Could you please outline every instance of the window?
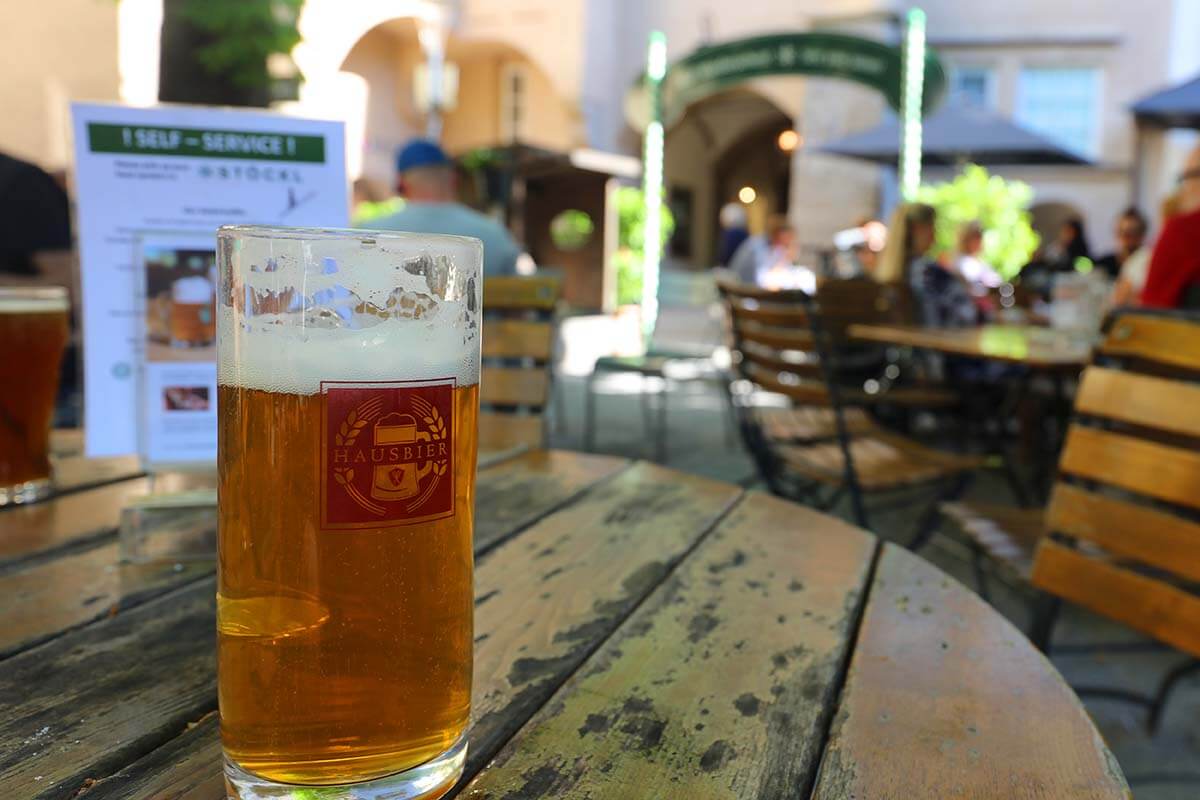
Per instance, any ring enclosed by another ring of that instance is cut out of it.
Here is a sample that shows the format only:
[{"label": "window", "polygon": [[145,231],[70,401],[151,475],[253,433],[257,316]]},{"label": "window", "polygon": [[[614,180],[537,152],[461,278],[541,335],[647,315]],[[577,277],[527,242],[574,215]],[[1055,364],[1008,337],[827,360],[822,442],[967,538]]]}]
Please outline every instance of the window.
[{"label": "window", "polygon": [[973,66],[956,67],[952,72],[950,90],[950,101],[960,106],[974,108],[992,108],[995,104],[994,88],[995,84],[995,74],[990,68]]},{"label": "window", "polygon": [[1076,153],[1093,158],[1099,154],[1099,104],[1100,82],[1098,70],[1089,68],[1030,68],[1021,70],[1017,90],[1015,117],[1018,123],[1051,139]]},{"label": "window", "polygon": [[500,108],[500,127],[501,141],[511,144],[520,141],[524,132],[527,97],[527,75],[523,64],[508,63],[501,69]]}]

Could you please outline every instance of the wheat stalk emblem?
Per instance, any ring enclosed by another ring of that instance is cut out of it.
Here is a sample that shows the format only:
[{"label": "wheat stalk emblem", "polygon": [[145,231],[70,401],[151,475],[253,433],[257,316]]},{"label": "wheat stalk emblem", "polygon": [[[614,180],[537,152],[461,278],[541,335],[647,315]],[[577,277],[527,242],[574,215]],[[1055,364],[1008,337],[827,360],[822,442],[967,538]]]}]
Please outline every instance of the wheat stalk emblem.
[{"label": "wheat stalk emblem", "polygon": [[[413,397],[412,402],[413,410],[420,414],[423,422],[427,425],[432,440],[439,441],[446,439],[447,432],[445,420],[436,407],[423,398],[419,397]],[[407,510],[411,513],[425,503],[434,492],[442,477],[448,473],[448,460],[443,458],[434,461],[431,471],[433,478],[423,492],[407,506]]]},{"label": "wheat stalk emblem", "polygon": [[[382,410],[383,400],[377,396],[365,401],[350,411],[334,436],[335,446],[352,446],[362,432]],[[352,484],[356,473],[352,467],[335,467],[333,471],[335,481],[344,488],[355,502],[365,509],[379,516],[383,515],[386,509],[367,498]]]}]

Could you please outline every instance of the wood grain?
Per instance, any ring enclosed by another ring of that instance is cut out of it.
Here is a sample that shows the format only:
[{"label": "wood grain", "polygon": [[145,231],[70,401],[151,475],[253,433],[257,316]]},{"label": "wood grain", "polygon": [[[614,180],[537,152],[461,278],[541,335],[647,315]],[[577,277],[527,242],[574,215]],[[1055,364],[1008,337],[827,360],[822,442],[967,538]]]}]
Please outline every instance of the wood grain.
[{"label": "wood grain", "polygon": [[522,415],[482,410],[479,413],[479,446],[481,450],[502,450],[516,447],[537,448],[541,447],[545,439],[545,420],[541,413]]},{"label": "wood grain", "polygon": [[100,618],[113,615],[214,571],[214,562],[170,563],[140,565],[119,563],[118,543],[110,543],[35,565],[28,569],[0,576],[0,618],[6,622],[0,629],[0,658],[6,657],[68,630]]},{"label": "wood grain", "polygon": [[90,784],[81,796],[91,800],[129,800],[133,798],[151,798],[155,800],[226,800],[226,791],[223,777],[218,715],[213,711],[195,723],[191,723],[183,733],[112,775]]},{"label": "wood grain", "polygon": [[545,275],[524,276],[499,276],[486,278],[483,285],[483,304],[485,313],[500,309],[509,310],[539,309],[548,311],[555,309],[561,290],[561,279],[555,276]]},{"label": "wood grain", "polygon": [[0,726],[0,798],[69,798],[86,780],[109,773],[180,733],[188,724],[214,709],[215,584],[211,578],[128,612],[87,627],[6,660],[0,672]]},{"label": "wood grain", "polygon": [[1126,435],[1075,425],[1069,431],[1059,466],[1061,472],[1113,485],[1151,497],[1200,509],[1200,454],[1192,450],[1160,444]]},{"label": "wood grain", "polygon": [[1099,416],[1139,426],[1189,437],[1200,437],[1200,414],[1196,413],[1200,406],[1200,385],[1101,367],[1090,367],[1084,373],[1077,393],[1075,409],[1078,413]]},{"label": "wood grain", "polygon": [[1048,529],[1097,544],[1115,555],[1136,560],[1168,571],[1183,578],[1200,582],[1200,525],[1168,512],[1094,493],[1078,487],[1060,483],[1056,486],[1047,513]]},{"label": "wood grain", "polygon": [[1122,315],[1114,324],[1099,349],[1101,353],[1107,356],[1133,357],[1189,370],[1200,370],[1200,337],[1196,336],[1197,322],[1193,320],[1132,313]]},{"label": "wood grain", "polygon": [[813,798],[817,800],[877,800],[1017,798],[1024,800],[1097,800],[1132,797],[1118,766],[1073,693],[1054,669],[1014,627],[973,594],[923,560],[899,548],[885,544],[870,595],[846,685]]},{"label": "wood grain", "polygon": [[1077,370],[1085,366],[1091,357],[1092,343],[1090,338],[1077,336],[1053,329],[1014,325],[987,325],[974,328],[929,328],[907,325],[869,325],[858,324],[849,326],[848,334],[852,339],[905,346],[1008,363],[1015,363],[1039,369]]},{"label": "wood grain", "polygon": [[113,535],[119,523],[121,509],[129,499],[151,492],[175,491],[214,485],[212,475],[203,473],[172,473],[149,478],[137,478],[69,494],[46,501],[0,511],[0,572],[16,562],[91,543]]},{"label": "wood grain", "polygon": [[480,388],[480,402],[484,405],[502,405],[525,406],[540,408],[545,405],[547,392],[549,385],[549,378],[545,368],[530,369],[511,367],[493,367],[483,366]]},{"label": "wood grain", "polygon": [[873,537],[836,520],[756,492],[747,497],[528,725],[463,793],[468,798],[647,798],[685,800],[696,798],[787,798],[804,796],[820,758],[822,735],[840,684],[840,676],[875,543]]},{"label": "wood grain", "polygon": [[481,681],[474,693],[468,775],[479,769],[650,592],[739,496],[740,490],[730,485],[639,463],[584,495],[579,501],[545,519],[485,557],[476,574],[476,618],[477,640],[475,674]]},{"label": "wood grain", "polygon": [[[567,508],[544,519],[483,557],[476,571],[476,626],[475,681],[468,775],[477,771],[661,580],[740,494],[736,487],[640,464],[591,490]],[[143,796],[218,799],[202,776],[220,772],[220,750],[210,734],[193,734],[170,744],[170,758],[156,751],[122,771],[120,778],[101,781],[88,792],[89,799],[128,797],[127,786],[136,785]],[[207,626],[212,627],[211,609],[206,611]],[[141,608],[161,605],[162,599]]]},{"label": "wood grain", "polygon": [[622,458],[555,451],[535,450],[481,472],[476,486],[475,551],[480,553],[492,548],[506,537],[516,532],[579,495],[583,491],[628,467],[631,462]]},{"label": "wood grain", "polygon": [[1117,621],[1200,658],[1200,597],[1168,583],[1082,554],[1046,539],[1039,547],[1034,564],[1033,584],[1039,588]]},{"label": "wood grain", "polygon": [[553,349],[554,327],[552,322],[535,321],[512,319],[489,319],[484,321],[481,354],[484,359],[495,358],[529,358],[544,362],[550,359]]},{"label": "wood grain", "polygon": [[53,472],[56,491],[62,494],[105,484],[142,476],[144,472],[136,456],[127,456],[107,458],[86,458],[79,454],[62,458],[56,458],[53,463]]}]

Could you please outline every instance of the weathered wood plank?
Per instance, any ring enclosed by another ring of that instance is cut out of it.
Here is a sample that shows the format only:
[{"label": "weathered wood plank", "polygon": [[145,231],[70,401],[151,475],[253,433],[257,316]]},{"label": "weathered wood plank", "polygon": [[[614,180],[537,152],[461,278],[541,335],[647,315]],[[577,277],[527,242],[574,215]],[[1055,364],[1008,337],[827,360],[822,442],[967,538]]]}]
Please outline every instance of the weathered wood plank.
[{"label": "weathered wood plank", "polygon": [[1048,529],[1097,544],[1114,555],[1136,560],[1166,570],[1189,580],[1200,582],[1200,524],[1186,520],[1180,515],[1088,491],[1077,486],[1061,483],[1056,486],[1046,513]]},{"label": "weathered wood plank", "polygon": [[1100,799],[1131,797],[1119,767],[1072,691],[1053,668],[1014,627],[973,594],[918,557],[886,544],[877,570],[845,688],[814,794],[815,800],[946,798]]},{"label": "weathered wood plank", "polygon": [[1154,576],[1140,574],[1048,540],[1043,540],[1037,552],[1033,572],[1033,583],[1036,587],[1121,623],[1200,658],[1200,596]]},{"label": "weathered wood plank", "polygon": [[[0,575],[0,617],[9,623],[0,630],[0,657],[5,657],[87,622],[125,610],[213,571],[214,563],[134,565],[119,563],[117,542],[111,542]],[[477,516],[476,550],[483,551],[577,495],[588,487],[628,466],[628,461],[614,457],[537,452],[499,460],[491,466],[481,463],[476,506],[486,510]]]},{"label": "weathered wood plank", "polygon": [[214,485],[215,477],[210,473],[171,473],[149,478],[138,478],[66,495],[0,512],[0,571],[16,562],[100,540],[114,533],[119,523],[121,510],[129,499],[151,492],[177,491]]},{"label": "weathered wood plank", "polygon": [[70,798],[85,780],[111,772],[180,733],[186,726],[214,708],[215,583],[210,579],[5,660],[0,677],[0,773],[0,798]]},{"label": "weathered wood plank", "polygon": [[477,485],[475,531],[475,552],[480,553],[492,548],[506,536],[533,522],[595,484],[611,477],[632,463],[622,458],[555,451],[535,450],[496,466],[481,474]]},{"label": "weathered wood plank", "polygon": [[485,557],[476,573],[476,620],[477,641],[468,775],[477,771],[650,592],[740,495],[740,490],[730,485],[639,463],[584,495],[580,500],[545,519]]},{"label": "weathered wood plank", "polygon": [[1069,431],[1059,465],[1060,472],[1113,485],[1151,497],[1195,508],[1200,508],[1200,454],[1189,448],[1168,446],[1136,437],[1074,424]]},{"label": "weathered wood plank", "polygon": [[463,796],[474,799],[587,797],[702,798],[804,798],[818,764],[823,736],[840,684],[840,677],[875,545],[875,538],[842,522],[758,493],[749,495],[683,564],[468,787]]},{"label": "weathered wood plank", "polygon": [[166,744],[107,778],[86,784],[87,790],[81,795],[90,800],[129,800],[133,798],[151,798],[155,800],[227,800],[222,768],[222,754],[219,736],[219,720],[216,712],[212,712]]},{"label": "weathered wood plank", "polygon": [[[482,559],[476,574],[476,682],[470,770],[475,771],[544,702],[589,653],[597,647],[740,494],[736,487],[638,464],[591,489],[579,499],[497,547]],[[220,771],[219,750],[211,739],[195,735],[169,745],[176,749],[171,760],[152,753],[122,772],[122,781],[136,780],[143,797],[173,797],[165,787],[196,784],[181,796],[216,799],[221,794],[205,794],[204,762],[213,775]],[[9,660],[6,665],[62,646],[108,622],[101,622]],[[98,782],[87,795],[98,799],[130,796],[115,778]],[[94,779],[129,763],[129,757],[100,769],[78,764],[75,773]],[[177,601],[178,594],[152,601],[117,620]],[[210,631],[214,626],[211,607],[193,612]],[[131,680],[123,694],[140,696],[146,688]],[[128,659],[142,658],[140,645],[123,647]],[[545,465],[561,471],[568,465],[554,458]],[[488,506],[481,503],[479,517],[486,518]],[[114,736],[111,732],[99,732],[98,739]],[[597,465],[619,460],[598,458]]]},{"label": "weathered wood plank", "polygon": [[212,572],[214,568],[213,562],[171,563],[137,565],[119,563],[118,543],[110,543],[35,565],[28,569],[0,576],[0,618],[5,622],[0,628],[0,659],[66,631],[105,616],[111,616]]},{"label": "weathered wood plank", "polygon": [[141,476],[145,474],[136,456],[126,456],[106,458],[87,458],[79,455],[55,459],[53,466],[56,490],[61,493],[67,493]]},{"label": "weathered wood plank", "polygon": [[[1078,413],[1102,417],[1191,438],[1200,437],[1200,416],[1194,412],[1200,405],[1200,385],[1097,366],[1092,366],[1085,371],[1076,394],[1075,409]],[[1200,326],[1195,327],[1196,332],[1200,334]]]}]

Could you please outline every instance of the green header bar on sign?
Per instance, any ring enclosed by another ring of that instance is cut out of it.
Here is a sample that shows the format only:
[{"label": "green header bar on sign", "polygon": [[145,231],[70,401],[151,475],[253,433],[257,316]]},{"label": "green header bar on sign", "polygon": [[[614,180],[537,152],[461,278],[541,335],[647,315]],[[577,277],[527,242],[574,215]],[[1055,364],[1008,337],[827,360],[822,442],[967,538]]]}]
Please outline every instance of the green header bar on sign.
[{"label": "green header bar on sign", "polygon": [[214,130],[186,128],[88,123],[89,151],[96,153],[147,155],[316,163],[325,163],[325,138],[321,136],[249,131]]},{"label": "green header bar on sign", "polygon": [[[881,42],[843,34],[823,32],[801,32],[759,36],[702,47],[670,66],[663,87],[663,100],[668,121],[678,117],[692,102],[752,78],[774,75],[809,75],[845,78],[874,88],[883,94],[892,108],[900,109],[902,92],[901,49]],[[927,51],[924,67],[925,97],[923,111],[927,113],[940,102],[946,86],[945,72],[935,54]]]}]

